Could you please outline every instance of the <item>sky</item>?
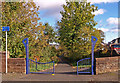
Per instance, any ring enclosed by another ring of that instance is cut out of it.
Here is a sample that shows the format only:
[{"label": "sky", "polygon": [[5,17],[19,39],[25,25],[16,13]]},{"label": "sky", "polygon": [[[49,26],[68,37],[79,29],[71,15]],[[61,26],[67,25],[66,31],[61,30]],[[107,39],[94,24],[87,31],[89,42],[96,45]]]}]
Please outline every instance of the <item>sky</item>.
[{"label": "sky", "polygon": [[[118,38],[118,34],[120,30],[120,29],[118,29],[118,4],[119,0],[87,0],[87,1],[96,6],[98,6],[98,11],[96,11],[92,14],[95,14],[95,16],[94,20],[98,23],[94,28],[95,28],[99,29],[103,31],[105,35],[105,39],[104,41],[105,43],[109,42],[114,39],[117,38]],[[43,24],[47,22],[52,26],[55,28],[57,20],[58,21],[60,21],[61,17],[60,11],[63,10],[62,5],[67,3],[64,1],[66,0],[32,0],[37,4],[35,5],[40,6],[40,10],[38,12],[40,13],[39,16],[41,18],[40,22],[44,23]]]}]

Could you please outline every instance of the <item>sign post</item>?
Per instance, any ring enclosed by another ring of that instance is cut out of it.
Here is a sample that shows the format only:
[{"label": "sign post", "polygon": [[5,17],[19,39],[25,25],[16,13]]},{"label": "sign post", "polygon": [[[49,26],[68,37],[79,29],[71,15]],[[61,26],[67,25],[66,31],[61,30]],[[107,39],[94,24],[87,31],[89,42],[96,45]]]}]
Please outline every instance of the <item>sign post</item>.
[{"label": "sign post", "polygon": [[96,37],[92,36],[91,36],[92,48],[92,75],[94,75],[94,48],[96,43],[98,39]]},{"label": "sign post", "polygon": [[5,26],[7,27],[2,27],[2,31],[6,31],[6,74],[7,72],[7,31],[11,30],[10,29],[9,26]]}]

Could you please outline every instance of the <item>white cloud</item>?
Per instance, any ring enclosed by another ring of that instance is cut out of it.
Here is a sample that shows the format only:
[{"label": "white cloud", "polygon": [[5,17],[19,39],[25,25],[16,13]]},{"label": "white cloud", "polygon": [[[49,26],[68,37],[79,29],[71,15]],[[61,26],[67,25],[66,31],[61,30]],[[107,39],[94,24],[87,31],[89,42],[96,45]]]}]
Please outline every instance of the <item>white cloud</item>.
[{"label": "white cloud", "polygon": [[100,10],[93,12],[93,14],[97,15],[101,14],[105,14],[103,13],[107,10],[102,9],[98,9]]},{"label": "white cloud", "polygon": [[52,17],[56,19],[57,20],[61,19],[61,16],[60,11],[64,9],[63,8],[62,5],[65,4],[66,4],[66,0],[32,0],[37,4],[35,5],[40,6],[40,11],[44,10],[43,11],[45,12],[40,15],[43,17]]},{"label": "white cloud", "polygon": [[109,30],[112,32],[120,32],[120,28],[117,27],[119,26],[116,26],[112,28]]},{"label": "white cloud", "polygon": [[120,28],[119,30],[118,26],[115,26],[111,28],[98,28],[98,30],[102,30],[104,32],[120,32]]},{"label": "white cloud", "polygon": [[114,29],[110,32],[116,32],[120,31],[119,29]]},{"label": "white cloud", "polygon": [[108,24],[113,24],[118,25],[118,18],[111,17],[107,19]]},{"label": "white cloud", "polygon": [[106,32],[110,30],[109,29],[103,28],[98,28],[98,29],[104,31],[102,32]]},{"label": "white cloud", "polygon": [[[60,6],[64,4],[66,4],[66,0],[32,0],[37,4],[35,5],[40,6],[41,9],[52,7],[55,7]],[[119,2],[119,0],[87,0],[87,2],[91,2],[92,4],[95,3],[106,3]],[[81,1],[83,0],[79,0],[77,1]]]},{"label": "white cloud", "polygon": [[44,9],[53,7],[57,7],[62,5],[66,3],[66,1],[64,0],[32,0],[37,4],[35,5],[40,6],[40,9]]},{"label": "white cloud", "polygon": [[92,4],[96,3],[100,4],[101,3],[108,3],[119,2],[119,0],[87,0],[87,2],[91,2]]}]

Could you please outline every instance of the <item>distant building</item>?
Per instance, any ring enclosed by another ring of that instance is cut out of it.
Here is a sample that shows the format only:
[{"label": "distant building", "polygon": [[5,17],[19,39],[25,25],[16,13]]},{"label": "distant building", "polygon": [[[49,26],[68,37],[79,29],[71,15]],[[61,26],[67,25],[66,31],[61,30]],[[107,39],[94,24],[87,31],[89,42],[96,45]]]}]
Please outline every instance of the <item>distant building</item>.
[{"label": "distant building", "polygon": [[108,42],[108,46],[109,46],[111,52],[111,56],[116,55],[120,55],[120,37],[117,38],[112,40],[113,41]]},{"label": "distant building", "polygon": [[117,38],[112,40],[113,41],[108,42],[108,45],[113,44],[119,44],[120,42],[120,37]]},{"label": "distant building", "polygon": [[52,42],[54,43],[50,43],[49,42],[50,46],[55,46],[56,49],[60,48],[59,47],[59,43],[58,43]]}]

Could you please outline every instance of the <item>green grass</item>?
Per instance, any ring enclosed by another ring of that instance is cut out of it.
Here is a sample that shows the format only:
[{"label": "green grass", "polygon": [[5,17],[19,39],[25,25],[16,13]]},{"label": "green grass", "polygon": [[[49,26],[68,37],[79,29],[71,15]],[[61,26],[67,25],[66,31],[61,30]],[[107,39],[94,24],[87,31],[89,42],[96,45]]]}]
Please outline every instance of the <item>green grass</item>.
[{"label": "green grass", "polygon": [[46,70],[52,68],[53,67],[53,63],[47,64],[43,65],[45,64],[37,64],[37,67],[38,70],[37,71],[36,68],[36,64],[34,62],[31,66],[30,64],[30,72],[38,72],[38,71],[39,70],[40,71]]},{"label": "green grass", "polygon": [[[91,65],[79,65],[78,68],[85,67],[91,67]],[[76,65],[75,67],[77,67]]]}]

